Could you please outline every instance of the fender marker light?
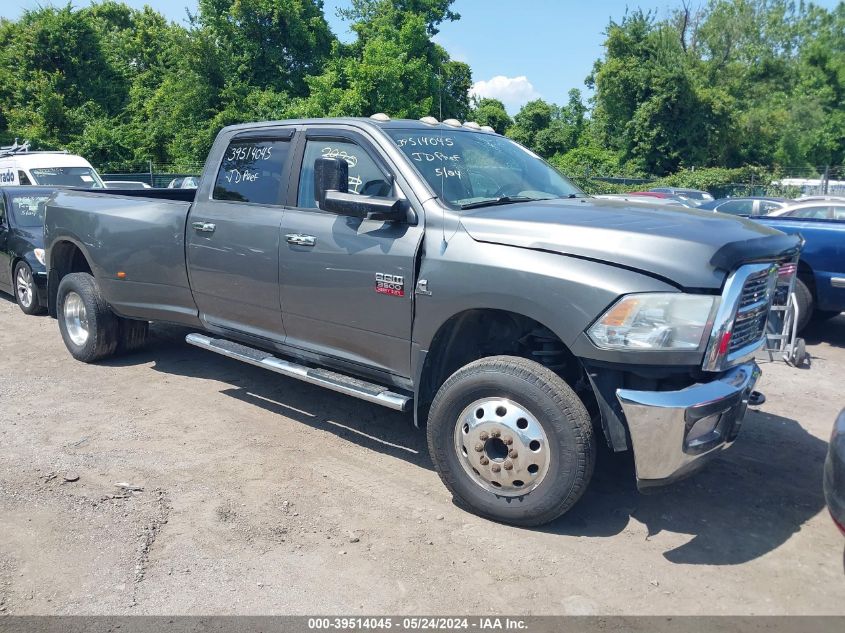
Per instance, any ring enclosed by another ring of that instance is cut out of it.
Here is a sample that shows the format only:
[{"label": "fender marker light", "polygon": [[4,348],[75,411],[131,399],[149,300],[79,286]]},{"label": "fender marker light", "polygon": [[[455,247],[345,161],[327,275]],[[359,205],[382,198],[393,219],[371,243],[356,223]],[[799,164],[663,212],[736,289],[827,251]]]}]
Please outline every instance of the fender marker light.
[{"label": "fender marker light", "polygon": [[117,276],[118,279],[122,279],[121,280],[126,278],[126,273],[123,271],[119,271],[116,276]]}]

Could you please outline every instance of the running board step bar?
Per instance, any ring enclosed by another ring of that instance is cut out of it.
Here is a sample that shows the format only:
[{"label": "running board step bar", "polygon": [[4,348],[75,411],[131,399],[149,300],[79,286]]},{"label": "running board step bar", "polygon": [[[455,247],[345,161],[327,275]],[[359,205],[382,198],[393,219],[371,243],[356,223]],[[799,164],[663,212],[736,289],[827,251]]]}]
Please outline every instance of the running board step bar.
[{"label": "running board step bar", "polygon": [[224,339],[218,339],[192,332],[185,337],[187,343],[243,362],[267,369],[276,373],[326,388],[398,411],[406,411],[412,401],[411,397],[392,392],[386,387],[327,370],[311,368],[278,358],[269,353]]}]

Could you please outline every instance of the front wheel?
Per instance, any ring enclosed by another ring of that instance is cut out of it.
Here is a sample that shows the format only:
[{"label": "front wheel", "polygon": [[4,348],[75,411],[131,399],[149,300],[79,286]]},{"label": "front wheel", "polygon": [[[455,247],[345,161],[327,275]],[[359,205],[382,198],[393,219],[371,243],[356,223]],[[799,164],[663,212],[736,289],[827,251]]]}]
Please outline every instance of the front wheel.
[{"label": "front wheel", "polygon": [[538,363],[517,357],[497,356],[479,360],[460,369],[443,384],[432,403],[427,430],[429,450],[438,473],[458,504],[483,517],[519,526],[538,526],[553,520],[571,508],[583,494],[592,475],[595,459],[595,446],[590,418],[581,400],[561,378]]},{"label": "front wheel", "polygon": [[44,308],[39,301],[37,290],[32,270],[26,262],[21,261],[15,266],[14,275],[15,296],[17,304],[24,313],[30,315],[40,314],[44,312]]},{"label": "front wheel", "polygon": [[798,312],[797,333],[803,331],[810,322],[813,317],[814,309],[814,301],[812,293],[806,284],[800,278],[795,280],[795,285],[794,290],[796,301],[798,308]]}]

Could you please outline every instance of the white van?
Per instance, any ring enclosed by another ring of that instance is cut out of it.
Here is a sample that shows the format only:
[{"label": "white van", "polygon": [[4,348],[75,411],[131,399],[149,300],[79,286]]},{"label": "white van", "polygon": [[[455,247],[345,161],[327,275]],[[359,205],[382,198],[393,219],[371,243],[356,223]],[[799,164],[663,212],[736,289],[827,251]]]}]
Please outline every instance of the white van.
[{"label": "white van", "polygon": [[3,147],[0,151],[0,186],[22,185],[65,186],[83,188],[104,188],[103,180],[89,162],[82,157],[64,152],[37,152],[14,150]]}]

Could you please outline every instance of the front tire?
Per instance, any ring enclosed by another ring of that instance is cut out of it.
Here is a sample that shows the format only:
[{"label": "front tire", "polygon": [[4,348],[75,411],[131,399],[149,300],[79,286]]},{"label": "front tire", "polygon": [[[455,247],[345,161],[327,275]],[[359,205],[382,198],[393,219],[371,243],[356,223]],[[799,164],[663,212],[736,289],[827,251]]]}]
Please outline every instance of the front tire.
[{"label": "front tire", "polygon": [[44,308],[39,301],[38,294],[31,267],[26,262],[22,261],[16,264],[13,275],[14,282],[15,298],[18,305],[23,312],[28,315],[34,315],[44,313]]},{"label": "front tire", "polygon": [[797,304],[799,311],[797,326],[797,333],[803,331],[813,318],[814,308],[814,301],[812,293],[806,284],[799,278],[795,282],[795,286],[794,290]]},{"label": "front tire", "polygon": [[497,356],[470,363],[453,374],[440,388],[431,407],[427,429],[428,445],[436,470],[458,504],[483,517],[510,524],[529,527],[548,523],[569,510],[583,494],[592,475],[596,450],[590,418],[584,405],[571,388],[560,377],[538,363],[517,357]]},{"label": "front tire", "polygon": [[98,285],[94,277],[86,273],[73,273],[65,276],[60,282],[57,295],[57,309],[60,332],[67,349],[75,359],[86,363],[90,363],[113,355],[117,349],[119,337],[119,321],[102,296]]}]

